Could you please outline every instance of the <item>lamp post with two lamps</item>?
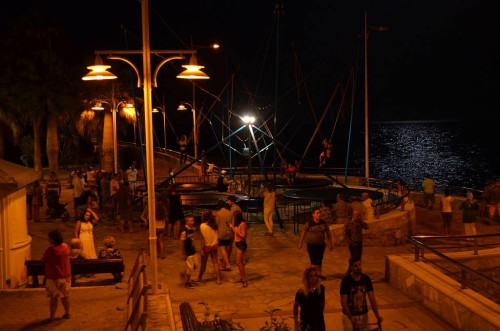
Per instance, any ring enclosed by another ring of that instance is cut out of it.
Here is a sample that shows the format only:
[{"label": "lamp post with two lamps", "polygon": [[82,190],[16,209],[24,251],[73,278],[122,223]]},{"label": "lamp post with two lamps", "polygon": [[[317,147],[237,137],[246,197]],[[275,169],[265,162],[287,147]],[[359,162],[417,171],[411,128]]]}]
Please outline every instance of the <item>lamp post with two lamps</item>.
[{"label": "lamp post with two lamps", "polygon": [[[130,102],[126,101],[122,101],[116,100],[113,95],[110,100],[94,99],[95,105],[91,109],[95,111],[100,111],[104,110],[103,104],[109,105],[112,117],[112,138],[113,148],[113,165],[114,173],[118,173],[117,144],[117,127],[116,114],[121,106],[128,109],[126,113],[135,113],[135,108]],[[104,169],[108,171],[110,170],[107,165],[107,156],[108,152],[107,150],[108,146],[103,142]],[[103,137],[103,141],[109,136],[108,129],[108,125],[104,124]],[[108,117],[107,113],[103,116],[105,116],[105,122]],[[134,128],[135,126],[135,119],[134,121]],[[134,132],[135,135],[135,129]]]},{"label": "lamp post with two lamps", "polygon": [[[209,77],[198,69],[203,66],[197,66],[195,54],[197,52],[193,50],[160,50],[152,51],[150,47],[149,24],[149,0],[141,0],[142,27],[142,50],[100,51],[95,52],[96,55],[103,54],[123,54],[121,55],[141,54],[143,61],[143,80],[136,66],[128,59],[121,56],[109,56],[108,59],[120,60],[130,65],[136,73],[138,80],[138,87],[143,86],[144,96],[145,137],[146,171],[146,179],[148,202],[148,215],[155,215],[154,163],[153,129],[152,120],[152,87],[156,85],[156,78],[159,70],[166,62],[177,59],[184,59],[184,54],[191,54],[190,64],[183,66],[187,69],[178,76],[178,78],[197,79],[201,76],[205,79]],[[158,270],[156,244],[157,242],[155,222],[151,222],[149,228],[149,233],[150,255],[153,266],[152,289],[153,294],[157,294],[158,286]],[[157,66],[152,76],[151,67],[151,52],[158,54],[177,54],[177,56],[171,56],[161,61]],[[103,76],[101,71],[95,74],[89,73],[87,76],[92,79],[101,79]],[[96,68],[89,68],[94,71]]]}]

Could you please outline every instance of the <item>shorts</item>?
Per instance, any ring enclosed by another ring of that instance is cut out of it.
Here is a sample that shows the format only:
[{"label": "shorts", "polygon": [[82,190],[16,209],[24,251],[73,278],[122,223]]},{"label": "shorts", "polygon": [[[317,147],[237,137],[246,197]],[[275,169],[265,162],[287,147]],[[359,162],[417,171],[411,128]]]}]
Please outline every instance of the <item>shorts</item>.
[{"label": "shorts", "polygon": [[218,245],[221,246],[231,246],[232,244],[233,239],[232,238],[230,239],[218,239]]},{"label": "shorts", "polygon": [[165,233],[165,228],[156,228],[156,234],[157,236],[161,234]]},{"label": "shorts", "polygon": [[236,248],[240,250],[245,251],[247,250],[247,242],[245,241],[240,241],[235,243]]},{"label": "shorts", "polygon": [[69,278],[57,279],[46,279],[46,286],[47,296],[53,298],[62,297],[60,298],[69,297],[70,293],[71,285],[71,277],[67,277]]},{"label": "shorts", "polygon": [[119,211],[120,217],[123,220],[132,221],[133,217],[133,210],[131,208],[127,208]]},{"label": "shorts", "polygon": [[[367,330],[369,320],[368,315],[369,314],[364,314],[360,315],[356,315],[352,317],[357,321],[357,325],[359,326],[359,330]],[[342,320],[343,330],[345,331],[349,331],[353,330],[352,322],[351,321],[346,314],[342,314]]]},{"label": "shorts", "polygon": [[495,211],[499,210],[498,211],[499,217],[500,215],[500,202],[499,204],[493,205],[487,205],[488,209],[489,216],[492,217],[495,215]]},{"label": "shorts", "polygon": [[186,261],[186,274],[191,275],[193,274],[198,265],[198,261],[197,254],[195,254],[193,255],[187,256]]},{"label": "shorts", "polygon": [[216,244],[217,245],[207,246],[203,247],[203,252],[205,253],[209,253],[214,250],[217,251],[218,249],[218,245]]},{"label": "shorts", "polygon": [[172,224],[172,225],[176,223],[177,222],[181,222],[181,219],[175,219],[172,217],[168,217],[167,219],[167,223]]},{"label": "shorts", "polygon": [[430,201],[434,202],[434,198],[435,194],[433,193],[423,193],[423,198],[425,202]]}]

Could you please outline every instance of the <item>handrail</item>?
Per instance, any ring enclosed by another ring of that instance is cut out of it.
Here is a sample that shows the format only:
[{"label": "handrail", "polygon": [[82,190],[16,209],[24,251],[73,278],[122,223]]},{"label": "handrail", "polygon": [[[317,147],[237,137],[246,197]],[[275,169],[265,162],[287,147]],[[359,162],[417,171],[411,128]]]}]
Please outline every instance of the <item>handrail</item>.
[{"label": "handrail", "polygon": [[146,328],[147,312],[147,301],[146,299],[148,286],[145,260],[144,256],[145,252],[142,250],[137,257],[127,282],[128,284],[128,289],[127,306],[128,304],[127,322],[125,326],[125,330],[130,331],[128,330],[134,331],[139,329],[143,330]]},{"label": "handrail", "polygon": [[[455,276],[461,284],[461,288],[463,289],[467,288],[467,274],[473,275],[485,281],[489,284],[495,287],[495,292],[498,291],[498,287],[500,286],[500,282],[497,281],[481,273],[476,271],[454,259],[453,259],[433,248],[428,244],[424,243],[424,240],[433,239],[441,239],[452,240],[473,238],[474,242],[474,255],[478,255],[477,243],[478,239],[492,237],[500,237],[500,234],[485,234],[473,236],[466,235],[458,236],[433,236],[423,235],[410,237],[409,241],[414,244],[415,250],[415,262],[419,262],[421,258],[425,258],[423,253],[425,248],[429,251],[447,262],[452,264],[459,268],[460,272],[460,277]],[[427,261],[431,262],[428,258]]]}]

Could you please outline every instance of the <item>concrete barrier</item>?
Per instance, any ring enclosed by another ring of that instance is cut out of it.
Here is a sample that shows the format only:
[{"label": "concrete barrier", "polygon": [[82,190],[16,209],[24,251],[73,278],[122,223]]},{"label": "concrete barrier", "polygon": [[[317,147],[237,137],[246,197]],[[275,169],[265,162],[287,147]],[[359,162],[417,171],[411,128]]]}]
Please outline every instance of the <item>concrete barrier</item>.
[{"label": "concrete barrier", "polygon": [[[495,331],[500,330],[500,306],[494,302],[472,290],[461,288],[461,284],[430,265],[423,262],[413,262],[413,255],[387,255],[386,260],[386,281],[392,286],[397,288],[422,304],[459,330],[469,331]],[[481,258],[474,256],[475,261],[482,264],[486,267],[492,264],[487,260],[499,261],[500,249],[493,253],[484,254],[481,250],[480,254]],[[451,258],[459,260],[471,255],[471,252],[460,252]],[[426,255],[426,259],[431,257]]]},{"label": "concrete barrier", "polygon": [[[369,230],[364,230],[363,237],[363,245],[368,246],[389,246],[400,245],[404,243],[404,239],[415,234],[416,218],[415,208],[413,204],[407,203],[404,210],[397,209],[385,214],[379,216],[375,219],[366,221],[369,227]],[[330,229],[334,246],[341,246],[346,245],[344,234],[344,224],[335,224],[330,225]]]}]

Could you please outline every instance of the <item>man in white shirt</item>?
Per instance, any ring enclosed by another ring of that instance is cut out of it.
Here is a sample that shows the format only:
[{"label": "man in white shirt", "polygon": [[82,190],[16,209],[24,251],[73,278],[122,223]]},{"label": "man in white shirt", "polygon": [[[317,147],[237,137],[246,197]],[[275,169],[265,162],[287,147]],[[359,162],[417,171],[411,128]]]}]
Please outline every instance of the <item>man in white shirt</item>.
[{"label": "man in white shirt", "polygon": [[134,161],[126,172],[128,182],[129,182],[131,191],[132,189],[132,194],[135,194],[136,184],[138,172],[137,168],[135,166],[135,161]]},{"label": "man in white shirt", "polygon": [[363,220],[370,220],[375,218],[374,212],[375,212],[373,205],[373,201],[370,197],[368,192],[363,192],[361,196],[362,204],[364,208],[363,209]]}]

